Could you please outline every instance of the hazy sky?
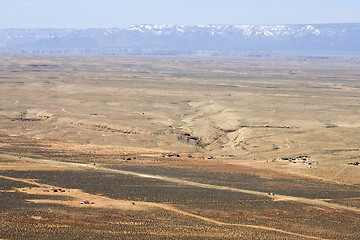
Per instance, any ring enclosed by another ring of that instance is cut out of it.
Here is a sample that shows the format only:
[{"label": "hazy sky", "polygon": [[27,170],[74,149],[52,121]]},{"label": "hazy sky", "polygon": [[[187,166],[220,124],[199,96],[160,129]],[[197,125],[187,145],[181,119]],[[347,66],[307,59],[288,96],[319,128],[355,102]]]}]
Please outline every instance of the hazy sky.
[{"label": "hazy sky", "polygon": [[269,24],[341,23],[360,23],[360,0],[232,0],[96,0],[0,0],[0,28],[75,28],[126,27],[132,24],[168,24],[185,25],[208,24]]}]

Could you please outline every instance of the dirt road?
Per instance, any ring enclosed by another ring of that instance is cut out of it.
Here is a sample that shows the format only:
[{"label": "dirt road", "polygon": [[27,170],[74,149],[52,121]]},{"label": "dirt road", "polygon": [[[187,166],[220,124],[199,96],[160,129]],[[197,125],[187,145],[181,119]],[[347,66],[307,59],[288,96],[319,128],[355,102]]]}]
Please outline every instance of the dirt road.
[{"label": "dirt road", "polygon": [[[219,225],[230,226],[234,226],[248,228],[260,229],[268,231],[272,231],[294,236],[312,239],[323,240],[325,239],[306,235],[269,227],[257,225],[238,224],[226,223],[191,213],[177,209],[170,205],[150,202],[141,202],[137,201],[135,204],[130,201],[111,199],[107,197],[86,193],[79,189],[67,189],[61,188],[64,189],[64,193],[61,193],[61,196],[71,196],[73,200],[68,200],[38,199],[27,200],[36,203],[47,203],[67,205],[73,207],[81,207],[104,208],[114,208],[122,210],[127,210],[138,211],[145,210],[152,207],[156,207],[182,215],[199,219],[206,222]],[[35,180],[10,177],[0,175],[0,178],[32,184],[39,186],[36,188],[22,188],[17,190],[34,195],[44,195],[55,196],[51,191],[46,191],[43,189],[61,189],[60,187],[47,184],[41,184],[36,182]],[[89,205],[78,204],[85,199],[90,199],[96,203]]]},{"label": "dirt road", "polygon": [[224,191],[238,192],[243,193],[264,196],[274,199],[276,201],[291,201],[303,203],[311,205],[315,205],[332,208],[350,211],[357,213],[360,213],[360,209],[327,202],[319,199],[314,199],[299,197],[276,194],[273,196],[266,192],[257,191],[231,187],[214,185],[201,183],[182,179],[164,176],[156,175],[146,174],[130,171],[120,170],[107,168],[94,165],[83,164],[79,163],[65,162],[41,159],[36,159],[25,157],[19,158],[18,156],[6,155],[0,155],[0,157],[4,157],[13,159],[22,160],[41,163],[53,164],[63,166],[77,167],[91,169],[104,172],[109,172],[117,174],[130,175],[145,178],[156,179],[168,182],[176,183],[178,184],[210,189],[214,189]]}]

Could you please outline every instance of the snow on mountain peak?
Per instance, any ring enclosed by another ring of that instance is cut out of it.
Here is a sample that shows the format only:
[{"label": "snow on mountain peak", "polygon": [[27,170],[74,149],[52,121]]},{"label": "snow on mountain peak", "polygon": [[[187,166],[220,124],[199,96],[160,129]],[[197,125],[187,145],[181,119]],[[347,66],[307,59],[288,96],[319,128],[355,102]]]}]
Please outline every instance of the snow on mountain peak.
[{"label": "snow on mountain peak", "polygon": [[313,26],[312,25],[308,25],[303,27],[300,29],[311,33],[318,36],[321,33],[319,29],[317,29]]},{"label": "snow on mountain peak", "polygon": [[299,25],[231,25],[209,24],[210,25],[201,24],[190,26],[168,25],[158,25],[144,24],[140,25],[132,25],[125,30],[152,33],[155,35],[170,34],[174,34],[181,35],[187,32],[192,32],[194,33],[200,31],[204,33],[208,33],[210,36],[219,35],[223,35],[229,33],[236,33],[240,34],[245,37],[256,36],[260,37],[261,36],[269,38],[290,36],[295,34],[304,35],[310,34],[318,36],[321,34],[320,30],[316,28],[312,25],[307,25],[303,26]]},{"label": "snow on mountain peak", "polygon": [[[0,49],[5,53],[20,53],[24,51],[34,54],[45,52],[62,53],[68,51],[90,48],[85,52],[92,51],[99,53],[105,51],[106,55],[118,46],[117,54],[130,50],[137,54],[145,49],[161,49],[178,51],[211,50],[255,50],[288,51],[295,50],[299,51],[311,49],[353,51],[359,52],[360,24],[353,24],[275,25],[227,25],[215,24],[187,26],[175,25],[156,25],[149,24],[131,25],[126,28],[109,28],[69,29],[0,29]],[[90,41],[81,41],[77,39],[87,39]]]}]

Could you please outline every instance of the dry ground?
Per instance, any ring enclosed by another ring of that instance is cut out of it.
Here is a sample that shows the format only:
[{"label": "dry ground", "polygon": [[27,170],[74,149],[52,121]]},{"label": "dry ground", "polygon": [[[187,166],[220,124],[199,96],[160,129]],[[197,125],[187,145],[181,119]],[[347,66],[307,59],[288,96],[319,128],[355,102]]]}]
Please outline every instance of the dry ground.
[{"label": "dry ground", "polygon": [[[207,223],[212,223],[218,225],[226,225],[246,228],[257,229],[288,235],[291,237],[299,237],[313,239],[324,239],[310,236],[269,227],[256,225],[238,224],[222,222],[209,218],[183,211],[175,208],[169,205],[147,202],[133,202],[121,200],[111,199],[103,196],[86,193],[78,189],[65,189],[45,184],[40,184],[32,180],[27,180],[25,179],[0,176],[2,178],[13,181],[23,182],[39,186],[35,188],[33,187],[19,188],[18,191],[33,195],[48,196],[62,196],[71,197],[71,200],[35,199],[31,199],[26,201],[37,203],[58,204],[74,207],[91,208],[114,209],[119,209],[123,211],[144,211],[153,208],[159,208],[192,218],[200,219]],[[31,219],[38,221],[43,220],[41,216],[32,216]],[[84,200],[82,199],[91,199],[89,200]]]},{"label": "dry ground", "polygon": [[[249,190],[266,191],[271,188],[293,195],[305,196],[354,207],[359,207],[360,166],[352,166],[347,163],[360,161],[359,137],[360,131],[360,63],[356,61],[325,60],[245,59],[215,58],[202,59],[194,58],[148,58],[0,56],[0,153],[46,159],[93,164],[118,168],[128,168],[149,173],[159,172],[163,175],[187,178],[231,186],[231,180],[243,176],[257,177],[255,182],[248,182]],[[236,224],[263,226],[293,232],[295,224],[287,226],[286,222],[296,207],[286,202],[286,210],[274,207],[279,212],[274,223],[265,222],[266,218],[274,218],[272,214],[260,214],[264,219],[253,222],[249,216],[239,224],[232,215],[228,218],[223,217],[230,212],[221,208],[216,216],[215,205],[204,196],[204,206],[181,204],[174,200],[184,212],[196,211],[204,218],[221,222],[228,220],[233,224],[223,235],[217,235],[214,228],[204,235],[193,229],[189,229],[193,237],[210,236],[236,238]],[[328,210],[301,206],[304,212],[299,218],[301,228],[310,228],[296,233],[314,237],[337,238],[336,231],[345,240],[357,235],[340,229],[358,218],[356,213],[330,213],[340,220],[347,215],[350,220],[344,225],[331,222],[317,228],[301,221],[308,218],[321,222],[327,221],[314,215],[324,215]],[[83,170],[61,165],[56,166],[39,163],[35,165],[24,160],[1,157],[0,170],[9,173],[33,174],[35,178],[43,173],[50,174],[73,171],[80,176]],[[136,200],[146,203],[152,192],[130,191],[116,196],[117,201]],[[75,187],[83,190],[87,186],[78,183],[71,187],[69,183],[43,177],[44,184],[70,189]],[[242,214],[246,215],[252,211],[268,211],[250,204]],[[282,160],[282,158],[292,158],[305,155],[307,166],[300,160]],[[256,238],[256,230],[245,230],[240,233]],[[154,191],[171,191],[158,185]],[[233,205],[222,198],[220,206]],[[173,232],[164,229],[164,237],[170,237]],[[312,183],[306,196],[305,182]],[[99,194],[101,189],[90,189],[91,194]],[[215,178],[200,178],[210,172]],[[154,219],[148,213],[154,210],[144,210],[148,219]],[[152,196],[159,204],[166,200]],[[193,191],[183,196],[192,199]],[[268,230],[264,236],[275,238]],[[168,154],[179,154],[180,157],[168,157]],[[105,191],[105,198],[113,194]],[[178,224],[176,219],[168,225]],[[141,238],[147,238],[145,231]],[[342,200],[341,192],[346,195]],[[163,222],[169,221],[168,215]],[[82,236],[87,234],[85,229]]]},{"label": "dry ground", "polygon": [[[105,58],[1,56],[0,100],[1,134],[11,144],[11,137],[41,140],[44,145],[64,151],[71,150],[80,150],[88,154],[100,147],[104,153],[142,153],[185,152],[219,156],[224,155],[236,155],[234,164],[243,164],[243,160],[260,160],[250,164],[262,168],[267,168],[347,182],[360,183],[358,171],[351,167],[346,167],[348,162],[357,161],[360,155],[358,138],[360,130],[360,120],[359,62],[339,62],[328,60],[324,62],[284,60],[198,59],[164,58]],[[280,157],[293,157],[307,154],[319,166],[310,170],[295,164],[263,163]]]}]

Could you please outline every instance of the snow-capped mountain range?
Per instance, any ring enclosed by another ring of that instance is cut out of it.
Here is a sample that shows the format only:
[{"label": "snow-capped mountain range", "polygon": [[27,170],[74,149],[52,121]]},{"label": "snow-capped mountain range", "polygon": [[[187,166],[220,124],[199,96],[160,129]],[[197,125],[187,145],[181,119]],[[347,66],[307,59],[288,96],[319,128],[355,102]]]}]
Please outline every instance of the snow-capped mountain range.
[{"label": "snow-capped mountain range", "polygon": [[134,25],[127,28],[127,30],[132,31],[137,31],[143,33],[151,33],[159,35],[170,35],[172,34],[183,35],[187,33],[202,33],[207,34],[210,36],[218,35],[220,36],[224,36],[228,34],[240,34],[245,37],[256,36],[265,36],[269,37],[284,36],[303,34],[307,34],[320,35],[320,30],[316,28],[312,25],[301,26],[297,25],[288,26],[284,25],[262,26],[246,25],[198,25],[190,27],[183,26],[169,25]]},{"label": "snow-capped mountain range", "polygon": [[201,25],[189,26],[167,25],[154,25],[144,24],[142,25],[133,25],[126,28],[91,29],[0,29],[0,53],[47,54],[112,54],[116,55],[139,54],[191,55],[202,53],[208,53],[222,55],[234,52],[281,52],[344,53],[360,53],[360,24],[319,24],[297,25]]}]

